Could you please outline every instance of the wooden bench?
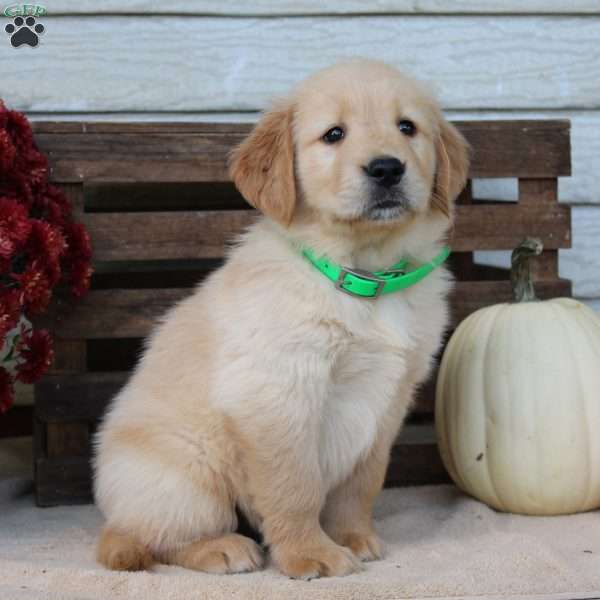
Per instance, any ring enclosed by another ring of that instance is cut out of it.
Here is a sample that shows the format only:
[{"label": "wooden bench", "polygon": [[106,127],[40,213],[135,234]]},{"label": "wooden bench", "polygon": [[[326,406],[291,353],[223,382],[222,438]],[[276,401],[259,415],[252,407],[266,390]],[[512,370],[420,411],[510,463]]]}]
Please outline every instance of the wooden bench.
[{"label": "wooden bench", "polygon": [[[158,316],[176,301],[190,293],[190,287],[221,263],[226,245],[233,235],[257,217],[227,179],[227,153],[251,130],[248,124],[213,124],[39,123],[33,127],[38,145],[50,158],[52,180],[63,188],[92,234],[95,270],[91,292],[80,302],[58,294],[42,323],[56,335],[56,359],[51,373],[36,385],[35,416],[35,479],[38,504],[44,506],[91,501],[90,441],[108,402],[126,379],[138,355],[141,339],[147,334]],[[545,249],[535,267],[536,289],[540,297],[571,295],[571,282],[558,278],[558,249],[571,247],[570,208],[557,202],[557,177],[570,175],[569,121],[477,121],[456,123],[474,148],[470,178],[518,178],[518,203],[473,200],[470,182],[458,201],[456,224],[450,242],[453,249],[450,265],[458,280],[451,301],[454,325],[479,307],[512,299],[507,270],[474,263],[474,250],[510,250],[529,234],[542,238]],[[432,424],[435,374],[419,395],[417,405],[393,451],[387,481],[388,485],[415,484],[449,481],[437,453]]]}]

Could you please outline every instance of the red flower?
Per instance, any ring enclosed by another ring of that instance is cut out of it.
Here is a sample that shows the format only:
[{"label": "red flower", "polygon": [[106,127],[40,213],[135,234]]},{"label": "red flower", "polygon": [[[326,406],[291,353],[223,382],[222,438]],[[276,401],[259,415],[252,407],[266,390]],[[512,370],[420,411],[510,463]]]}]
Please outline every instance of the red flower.
[{"label": "red flower", "polygon": [[44,274],[45,278],[45,286],[49,289],[55,286],[58,282],[61,275],[61,268],[60,261],[65,252],[67,245],[64,237],[57,227],[39,219],[31,219],[31,234],[27,241],[26,250],[29,259],[37,263],[36,270]]},{"label": "red flower", "polygon": [[27,253],[34,259],[44,257],[49,257],[50,261],[56,261],[64,252],[67,246],[65,239],[61,232],[55,227],[44,221],[37,219],[31,219],[31,232],[27,242]]},{"label": "red flower", "polygon": [[25,312],[30,316],[43,312],[47,308],[51,295],[50,285],[48,278],[44,272],[40,267],[39,261],[34,261],[22,274],[13,274],[13,278],[18,281],[21,290],[23,294]]},{"label": "red flower", "polygon": [[[47,159],[36,147],[29,122],[23,114],[8,110],[0,99],[0,349],[3,345],[7,333],[17,325],[22,315],[29,317],[46,309],[54,288],[63,276],[76,296],[82,295],[89,289],[92,270],[90,264],[91,253],[90,238],[84,226],[73,222],[70,202],[63,192],[48,182],[49,167]],[[27,330],[23,326],[20,340],[11,355],[15,361],[17,372],[16,378],[30,384],[47,369],[52,359],[51,339],[48,332]],[[0,366],[0,413],[11,404],[13,396],[13,375]]]},{"label": "red flower", "polygon": [[3,275],[9,274],[11,271],[11,259],[5,258],[7,257],[0,256],[0,277]]},{"label": "red flower", "polygon": [[0,239],[6,236],[14,242],[16,246],[21,246],[27,239],[31,231],[31,223],[29,222],[27,209],[12,198],[6,196],[0,198]]},{"label": "red flower", "polygon": [[80,223],[70,222],[64,229],[67,240],[69,258],[74,259],[81,259],[90,260],[92,253],[90,236],[84,225]]},{"label": "red flower", "polygon": [[0,258],[7,260],[11,259],[14,253],[15,249],[15,245],[11,238],[6,230],[0,228]]},{"label": "red flower", "polygon": [[16,379],[24,383],[32,383],[41,377],[48,370],[53,358],[53,354],[52,341],[47,330],[30,330],[24,332],[18,343],[18,347],[21,361],[17,363],[17,372]]},{"label": "red flower", "polygon": [[24,115],[15,111],[8,111],[0,100],[0,191],[12,190],[19,199],[27,206],[31,206],[37,196],[47,187],[48,171],[48,163],[46,158],[36,147],[33,138],[33,134],[29,123]]},{"label": "red flower", "polygon": [[65,232],[67,240],[68,248],[66,255],[67,259],[70,263],[66,279],[71,285],[71,292],[77,297],[82,296],[89,290],[92,272],[90,261],[92,253],[90,237],[88,232],[82,224],[71,222],[65,228]]},{"label": "red flower", "polygon": [[4,368],[0,366],[0,414],[6,412],[14,402],[14,394],[13,379],[9,372]]},{"label": "red flower", "polygon": [[0,288],[0,349],[4,344],[4,339],[7,333],[17,325],[21,314],[22,292],[17,289]]},{"label": "red flower", "polygon": [[34,147],[31,147],[25,155],[25,160],[27,167],[28,176],[34,190],[40,192],[46,189],[48,177],[48,163],[46,157]]},{"label": "red flower", "polygon": [[28,150],[34,145],[32,132],[29,123],[24,115],[16,111],[7,110],[3,102],[0,100],[0,126],[7,131],[15,146],[23,152]]},{"label": "red flower", "polygon": [[16,154],[16,149],[7,131],[3,130],[0,124],[0,171],[8,171],[12,168]]},{"label": "red flower", "polygon": [[64,231],[66,224],[72,220],[72,209],[70,203],[64,194],[55,186],[49,185],[40,200],[38,204],[42,210],[44,219],[50,223],[59,227]]},{"label": "red flower", "polygon": [[52,260],[48,256],[45,263],[43,266],[44,272],[48,281],[49,288],[52,288],[58,283],[61,277],[62,272],[61,267],[59,260]]},{"label": "red flower", "polygon": [[89,260],[85,259],[77,260],[71,265],[69,280],[71,284],[71,291],[74,296],[79,297],[83,296],[89,289],[93,270],[90,265]]}]

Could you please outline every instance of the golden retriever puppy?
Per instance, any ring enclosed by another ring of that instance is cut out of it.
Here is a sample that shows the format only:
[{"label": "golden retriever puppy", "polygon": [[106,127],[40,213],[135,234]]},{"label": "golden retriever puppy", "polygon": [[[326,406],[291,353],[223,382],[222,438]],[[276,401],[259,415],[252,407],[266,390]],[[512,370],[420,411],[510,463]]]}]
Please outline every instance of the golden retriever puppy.
[{"label": "golden retriever puppy", "polygon": [[[274,566],[294,579],[344,575],[360,570],[361,562],[381,558],[384,548],[372,525],[372,505],[383,484],[390,449],[410,405],[416,385],[426,377],[447,320],[446,296],[452,280],[442,266],[407,288],[389,294],[373,272],[384,271],[404,259],[409,273],[443,253],[443,240],[452,220],[453,204],[467,177],[467,144],[425,89],[390,66],[375,61],[351,60],[313,75],[265,115],[231,157],[231,176],[246,200],[265,215],[241,237],[223,265],[161,320],[129,382],[115,398],[99,432],[95,462],[95,498],[107,521],[96,550],[99,562],[113,569],[144,569],[156,561],[214,573],[250,572],[263,566],[263,551],[254,541],[237,533],[236,507],[262,535]],[[342,271],[337,284],[315,266],[317,260],[334,274],[340,265],[356,273]],[[365,297],[351,292],[357,283],[371,287]],[[404,276],[399,271],[387,275],[388,279]]]}]

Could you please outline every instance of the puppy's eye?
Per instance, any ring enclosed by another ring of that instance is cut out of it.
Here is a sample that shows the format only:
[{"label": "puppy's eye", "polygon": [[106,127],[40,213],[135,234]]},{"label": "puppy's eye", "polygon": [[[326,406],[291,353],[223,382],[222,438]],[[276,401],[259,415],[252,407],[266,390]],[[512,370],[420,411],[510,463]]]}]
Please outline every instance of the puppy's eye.
[{"label": "puppy's eye", "polygon": [[344,130],[339,127],[333,127],[325,133],[322,137],[323,141],[329,144],[333,144],[338,142],[342,140],[345,134]]},{"label": "puppy's eye", "polygon": [[411,120],[403,119],[398,122],[398,127],[403,134],[411,137],[415,135],[417,130],[416,129],[416,125]]}]

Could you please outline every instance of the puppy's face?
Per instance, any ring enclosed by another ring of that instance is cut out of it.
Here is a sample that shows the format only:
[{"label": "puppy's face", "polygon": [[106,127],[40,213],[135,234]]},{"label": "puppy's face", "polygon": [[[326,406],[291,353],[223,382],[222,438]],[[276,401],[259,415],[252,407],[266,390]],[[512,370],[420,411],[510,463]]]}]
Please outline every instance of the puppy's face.
[{"label": "puppy's face", "polygon": [[449,215],[451,203],[464,185],[467,173],[467,145],[456,129],[445,121],[438,106],[419,85],[387,65],[373,61],[351,61],[318,73],[301,84],[293,97],[266,115],[234,155],[232,173],[234,180],[247,200],[280,222],[288,224],[301,203],[319,217],[337,221],[392,225],[428,211],[437,210]]},{"label": "puppy's face", "polygon": [[296,142],[297,170],[305,200],[308,204],[338,220],[357,220],[386,221],[404,218],[411,213],[427,211],[433,187],[436,164],[435,145],[439,133],[438,118],[433,104],[414,83],[391,69],[376,64],[370,68],[350,64],[315,76],[301,87],[296,104],[295,138]]}]

